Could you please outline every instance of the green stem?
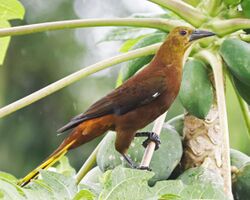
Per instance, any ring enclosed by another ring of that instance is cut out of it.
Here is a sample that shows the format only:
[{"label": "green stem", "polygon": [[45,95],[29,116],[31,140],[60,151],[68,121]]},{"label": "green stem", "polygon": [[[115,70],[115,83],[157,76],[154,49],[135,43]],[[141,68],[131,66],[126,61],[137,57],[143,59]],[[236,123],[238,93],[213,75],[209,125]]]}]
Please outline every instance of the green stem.
[{"label": "green stem", "polygon": [[201,11],[182,1],[178,0],[148,0],[159,5],[172,11],[194,26],[197,27],[199,27],[203,22],[207,21],[207,16],[202,13]]},{"label": "green stem", "polygon": [[195,7],[200,3],[200,0],[182,0],[185,2]]},{"label": "green stem", "polygon": [[103,140],[102,138],[102,140],[94,150],[85,162],[81,168],[78,172],[76,176],[76,183],[79,184],[82,179],[93,167],[96,163],[96,158],[98,150]]},{"label": "green stem", "polygon": [[219,35],[222,36],[229,34],[242,29],[246,29],[250,28],[250,19],[236,18],[235,19],[223,20],[218,20],[212,21],[212,22],[207,24],[206,26],[210,28]]},{"label": "green stem", "polygon": [[249,137],[250,135],[250,114],[247,103],[242,99],[237,90],[233,81],[232,75],[227,71],[227,74],[229,78],[230,82],[233,87],[239,103],[242,113],[244,120],[248,131]]},{"label": "green stem", "polygon": [[209,15],[213,17],[217,15],[219,7],[220,7],[222,2],[220,1],[222,0],[209,0],[208,2],[207,0],[206,7],[203,8],[207,10],[206,11]]},{"label": "green stem", "polygon": [[130,60],[135,58],[153,54],[156,52],[160,45],[161,44],[156,44],[147,47],[135,50],[116,56],[107,59],[92,65],[80,70],[49,85],[23,98],[0,109],[0,118],[1,118],[16,111],[37,101],[63,88],[81,79],[82,78],[99,71],[122,62]]},{"label": "green stem", "polygon": [[6,36],[10,36],[27,34],[40,32],[54,30],[68,29],[77,28],[89,27],[106,26],[128,26],[143,27],[160,29],[164,31],[168,31],[172,29],[177,26],[185,25],[186,23],[179,20],[175,20],[158,18],[129,18],[111,19],[108,18],[104,19],[87,19],[69,20],[52,22],[48,22],[29,25],[20,26],[9,28],[4,28],[0,29],[0,37]]}]

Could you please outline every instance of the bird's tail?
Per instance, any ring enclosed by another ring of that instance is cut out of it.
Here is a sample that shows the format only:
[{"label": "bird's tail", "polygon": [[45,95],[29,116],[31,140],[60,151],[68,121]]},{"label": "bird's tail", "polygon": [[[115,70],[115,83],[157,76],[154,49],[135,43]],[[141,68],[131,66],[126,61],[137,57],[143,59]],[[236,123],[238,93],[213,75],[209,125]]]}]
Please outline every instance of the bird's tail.
[{"label": "bird's tail", "polygon": [[40,165],[28,174],[18,182],[18,186],[19,185],[22,187],[29,183],[30,181],[38,176],[40,170],[49,168],[51,166],[55,163],[63,156],[67,153],[70,147],[74,144],[75,140],[73,140],[73,141],[64,146],[59,146],[59,148],[55,151]]}]

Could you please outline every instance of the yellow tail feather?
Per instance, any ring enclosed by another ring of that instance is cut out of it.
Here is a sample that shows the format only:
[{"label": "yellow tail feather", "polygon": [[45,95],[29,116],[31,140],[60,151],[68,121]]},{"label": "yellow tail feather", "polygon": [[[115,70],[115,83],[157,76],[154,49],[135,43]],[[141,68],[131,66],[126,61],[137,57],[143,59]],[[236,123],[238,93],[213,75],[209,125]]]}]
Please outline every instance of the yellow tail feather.
[{"label": "yellow tail feather", "polygon": [[55,163],[63,156],[66,154],[69,148],[75,141],[72,141],[72,142],[68,144],[64,147],[57,150],[45,161],[40,165],[28,174],[18,182],[18,186],[19,185],[22,187],[29,183],[30,181],[38,176],[40,170],[49,168],[51,166]]}]

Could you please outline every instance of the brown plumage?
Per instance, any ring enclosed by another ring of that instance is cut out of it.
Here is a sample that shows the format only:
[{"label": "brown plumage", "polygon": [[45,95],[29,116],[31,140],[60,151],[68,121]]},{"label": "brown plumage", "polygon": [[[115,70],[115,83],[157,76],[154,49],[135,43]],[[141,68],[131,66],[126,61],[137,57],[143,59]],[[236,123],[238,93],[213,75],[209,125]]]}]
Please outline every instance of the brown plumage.
[{"label": "brown plumage", "polygon": [[182,75],[182,68],[184,53],[190,45],[193,40],[214,35],[213,33],[205,31],[200,31],[185,27],[176,27],[169,35],[158,51],[153,59],[148,66],[128,80],[122,85],[103,98],[95,103],[85,112],[75,117],[67,124],[57,131],[62,132],[74,128],[70,134],[49,158],[20,181],[20,185],[26,185],[32,178],[36,177],[40,169],[45,169],[52,165],[63,155],[69,150],[77,147],[103,134],[109,130],[113,130],[117,132],[115,146],[116,150],[121,153],[133,168],[133,163],[126,154],[129,147],[138,130],[144,127],[166,111],[171,106],[177,95],[180,87]]}]

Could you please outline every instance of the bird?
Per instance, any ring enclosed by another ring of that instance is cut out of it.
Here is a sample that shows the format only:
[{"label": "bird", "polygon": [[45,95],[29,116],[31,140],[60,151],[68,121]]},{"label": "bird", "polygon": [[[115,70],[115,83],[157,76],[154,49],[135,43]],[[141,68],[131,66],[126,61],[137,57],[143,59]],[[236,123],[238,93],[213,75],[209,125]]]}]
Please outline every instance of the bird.
[{"label": "bird", "polygon": [[205,30],[200,30],[181,26],[173,29],[167,36],[165,40],[149,64],[143,69],[130,78],[121,85],[89,107],[86,111],[73,118],[64,126],[57,131],[60,133],[71,130],[69,134],[52,154],[40,165],[18,182],[19,186],[24,186],[38,176],[40,170],[49,168],[70,150],[88,142],[110,130],[116,131],[115,149],[123,156],[131,168],[148,169],[146,166],[137,167],[130,157],[126,154],[134,137],[148,137],[143,143],[144,148],[152,141],[156,143],[156,149],[159,148],[160,139],[156,133],[150,132],[136,132],[143,128],[165,112],[167,111],[177,96],[181,85],[184,54],[194,41],[198,39],[215,35],[215,33]]}]

